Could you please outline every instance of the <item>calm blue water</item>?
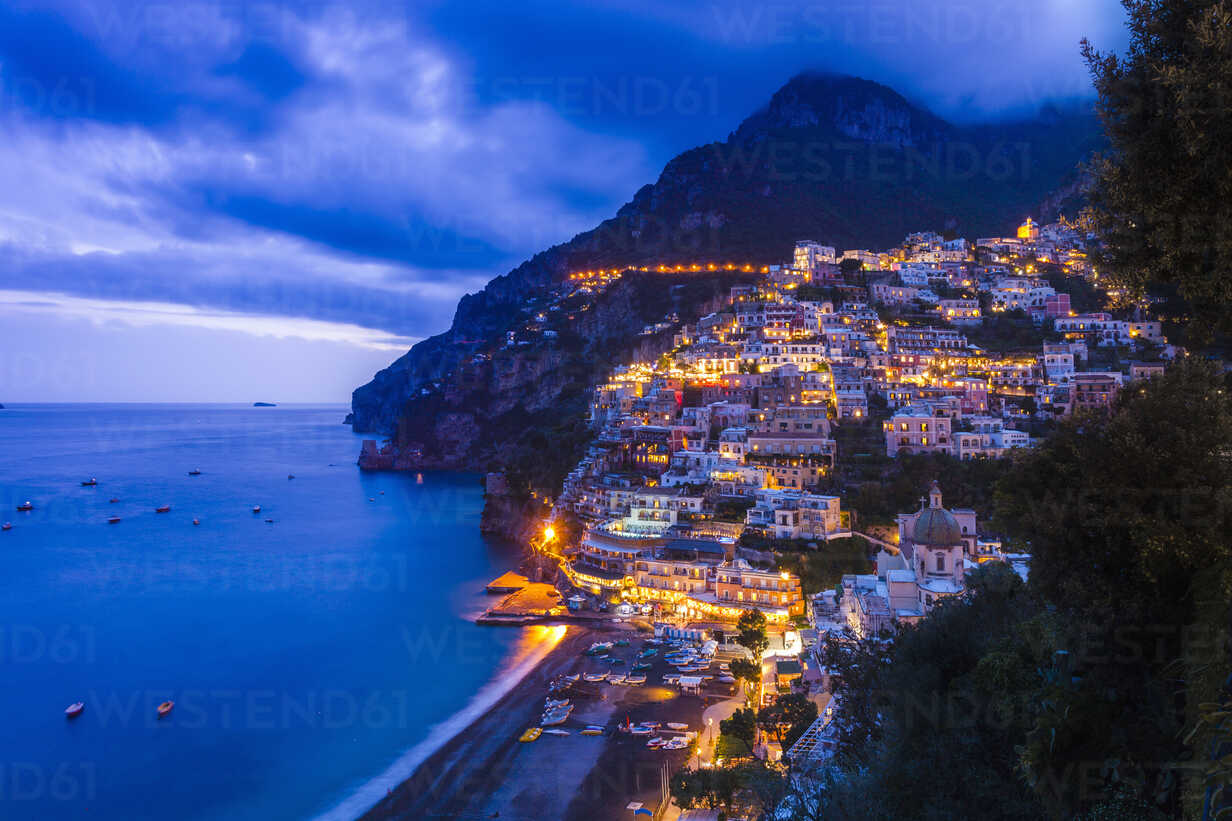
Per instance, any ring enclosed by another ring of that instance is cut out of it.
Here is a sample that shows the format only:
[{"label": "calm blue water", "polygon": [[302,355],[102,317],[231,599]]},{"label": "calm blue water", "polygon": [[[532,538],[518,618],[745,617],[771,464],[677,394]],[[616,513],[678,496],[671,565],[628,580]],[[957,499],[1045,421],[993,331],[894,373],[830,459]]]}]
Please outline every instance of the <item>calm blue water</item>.
[{"label": "calm blue water", "polygon": [[[485,542],[476,531],[482,492],[475,476],[361,474],[354,464],[361,439],[340,423],[346,408],[152,405],[29,405],[0,410],[0,518],[15,526],[0,535],[0,819],[296,819],[333,809],[429,735],[429,728],[464,708],[474,693],[529,652],[519,631],[477,628],[462,617],[483,609],[482,584],[516,564],[509,548]],[[62,709],[79,699],[88,705],[80,719],[66,722]],[[155,720],[155,706],[169,697],[177,702],[170,718]],[[37,506],[32,514],[14,511],[27,498]],[[78,486],[96,475],[99,487]]]}]

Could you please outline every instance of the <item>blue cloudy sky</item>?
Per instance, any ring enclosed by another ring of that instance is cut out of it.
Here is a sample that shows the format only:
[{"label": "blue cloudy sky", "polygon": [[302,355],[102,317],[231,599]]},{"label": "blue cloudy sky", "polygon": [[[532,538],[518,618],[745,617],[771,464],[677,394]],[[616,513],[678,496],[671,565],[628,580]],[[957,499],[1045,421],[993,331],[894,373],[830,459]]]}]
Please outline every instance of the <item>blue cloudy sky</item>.
[{"label": "blue cloudy sky", "polygon": [[792,2],[511,2],[141,2],[9,3],[0,10],[0,401],[348,401],[349,392],[419,339],[447,328],[457,299],[532,254],[606,218],[680,149],[722,137],[792,75],[807,68],[843,71],[887,83],[953,121],[983,119],[1032,110],[1045,101],[1090,95],[1077,44],[1082,35],[1114,49],[1124,41],[1117,1],[896,0]]}]

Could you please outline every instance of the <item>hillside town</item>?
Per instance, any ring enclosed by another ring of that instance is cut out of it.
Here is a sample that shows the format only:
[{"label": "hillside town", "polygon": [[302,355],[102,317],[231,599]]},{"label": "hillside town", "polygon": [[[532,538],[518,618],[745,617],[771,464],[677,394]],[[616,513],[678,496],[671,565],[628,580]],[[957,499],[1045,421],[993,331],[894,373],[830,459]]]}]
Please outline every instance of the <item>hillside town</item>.
[{"label": "hillside town", "polygon": [[[1141,310],[1077,312],[1068,293],[1038,273],[1046,267],[1062,272],[1062,284],[1099,282],[1087,261],[1084,235],[1066,222],[1042,226],[1027,218],[1012,237],[946,240],[932,231],[912,234],[890,251],[842,250],[811,241],[797,241],[792,259],[781,264],[658,266],[662,270],[742,270],[761,274],[754,283],[732,287],[726,306],[688,325],[665,315],[663,327],[674,327],[673,349],[656,360],[619,366],[594,392],[589,417],[596,437],[556,498],[553,514],[569,513],[585,526],[579,544],[563,546],[562,572],[579,592],[573,606],[618,600],[687,621],[732,621],[748,608],[760,610],[772,624],[795,624],[812,616],[800,579],[766,564],[766,555],[742,548],[749,535],[802,543],[815,550],[857,532],[840,496],[827,492],[844,458],[834,435],[844,427],[879,426],[884,454],[943,453],[962,460],[997,459],[1034,444],[1033,430],[1059,416],[1107,410],[1127,384],[1160,373],[1177,351],[1168,345],[1158,321],[1141,318]],[[945,511],[936,485],[919,512],[903,514],[875,562],[876,573],[844,579],[845,621],[861,636],[917,619],[939,598],[962,593],[963,567],[986,561],[1007,561],[1025,574],[1026,557],[1005,553],[994,535],[980,532],[974,510]],[[993,350],[971,340],[1002,314],[1034,327],[1042,341],[1035,347]],[[577,273],[569,280],[569,294],[599,292],[622,274],[617,270]],[[921,536],[910,523],[934,510],[947,522]],[[1138,356],[1110,367],[1107,350]]]}]

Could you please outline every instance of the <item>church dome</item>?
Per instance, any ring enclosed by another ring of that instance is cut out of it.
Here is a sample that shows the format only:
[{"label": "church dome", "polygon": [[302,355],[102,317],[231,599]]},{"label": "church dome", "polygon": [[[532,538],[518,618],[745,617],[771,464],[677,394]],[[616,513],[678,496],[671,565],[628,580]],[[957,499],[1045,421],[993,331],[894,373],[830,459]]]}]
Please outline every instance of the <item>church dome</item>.
[{"label": "church dome", "polygon": [[920,512],[914,524],[911,539],[914,544],[928,546],[951,546],[962,542],[961,527],[953,514],[941,507],[927,507]]}]

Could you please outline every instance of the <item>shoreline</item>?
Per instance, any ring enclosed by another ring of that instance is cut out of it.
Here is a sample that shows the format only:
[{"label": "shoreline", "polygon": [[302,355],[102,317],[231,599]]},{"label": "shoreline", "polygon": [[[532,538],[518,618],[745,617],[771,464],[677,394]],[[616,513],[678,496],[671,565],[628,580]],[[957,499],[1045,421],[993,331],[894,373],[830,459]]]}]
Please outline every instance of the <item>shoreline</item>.
[{"label": "shoreline", "polygon": [[[386,783],[385,778],[398,766],[397,762],[370,783],[387,790],[383,796],[372,796],[376,802],[365,801],[362,808],[355,806],[360,802],[348,799],[329,812],[318,817],[318,821],[330,821],[343,818],[364,821],[398,821],[456,814],[476,795],[486,794],[500,784],[500,778],[489,765],[517,750],[520,729],[536,723],[549,682],[575,665],[579,653],[593,641],[595,628],[568,623],[566,635],[541,657],[535,660],[509,688],[490,703],[485,703],[472,718],[421,760],[393,786],[393,777]],[[429,738],[406,753],[404,759],[432,739],[431,732]]]}]

